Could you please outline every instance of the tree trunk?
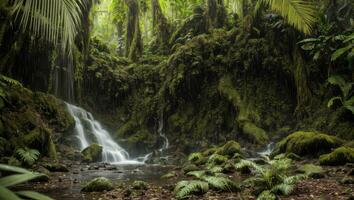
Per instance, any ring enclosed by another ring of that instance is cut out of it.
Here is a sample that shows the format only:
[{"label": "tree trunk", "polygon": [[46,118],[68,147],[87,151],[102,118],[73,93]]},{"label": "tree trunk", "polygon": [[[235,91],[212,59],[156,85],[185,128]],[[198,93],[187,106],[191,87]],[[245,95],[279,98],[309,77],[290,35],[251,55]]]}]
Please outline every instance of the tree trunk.
[{"label": "tree trunk", "polygon": [[156,38],[157,46],[158,46],[160,51],[164,54],[168,52],[168,43],[170,36],[170,26],[168,23],[167,19],[164,15],[161,8],[159,1],[160,0],[151,0],[152,9],[153,21],[153,27]]},{"label": "tree trunk", "polygon": [[138,0],[125,0],[126,3],[128,7],[127,19],[127,23],[126,44],[126,55],[129,59],[133,61],[137,61],[143,50],[143,46],[142,41],[140,28],[139,21],[139,5],[137,1]]},{"label": "tree trunk", "polygon": [[215,28],[220,28],[224,27],[227,23],[227,15],[223,0],[207,0],[207,13],[206,11],[207,25],[209,30]]}]

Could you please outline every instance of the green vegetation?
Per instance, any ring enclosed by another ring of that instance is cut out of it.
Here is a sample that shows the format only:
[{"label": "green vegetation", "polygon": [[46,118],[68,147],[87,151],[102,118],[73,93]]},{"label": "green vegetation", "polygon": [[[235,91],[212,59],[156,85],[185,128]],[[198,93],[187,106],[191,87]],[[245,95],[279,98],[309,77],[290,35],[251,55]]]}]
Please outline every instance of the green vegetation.
[{"label": "green vegetation", "polygon": [[6,165],[0,164],[0,171],[5,172],[9,172],[14,173],[13,175],[3,176],[1,176],[0,181],[0,198],[3,199],[8,199],[19,200],[23,198],[29,199],[40,200],[51,200],[53,199],[46,196],[36,192],[30,191],[11,191],[9,188],[28,181],[37,179],[45,175],[38,173],[32,172],[22,168]]},{"label": "green vegetation", "polygon": [[343,141],[336,137],[321,133],[315,132],[306,132],[300,131],[289,135],[278,143],[277,142],[276,148],[274,151],[274,155],[281,153],[293,153],[297,154],[301,156],[311,156],[315,157],[328,152],[333,148],[338,147],[343,144]]},{"label": "green vegetation", "polygon": [[[0,5],[0,163],[26,167],[49,175],[35,180],[49,182],[16,184],[34,178],[32,172],[11,170],[0,174],[0,179],[16,176],[24,177],[22,181],[13,181],[14,187],[0,185],[0,200],[3,196],[40,199],[39,194],[30,192],[16,192],[28,187],[39,188],[44,191],[56,191],[63,185],[80,183],[82,174],[95,173],[129,178],[129,183],[115,188],[109,180],[102,177],[92,180],[81,191],[96,191],[101,193],[85,194],[86,198],[113,199],[183,199],[200,195],[209,199],[236,198],[279,199],[285,196],[294,199],[312,195],[314,199],[320,199],[319,193],[326,193],[329,199],[349,199],[352,170],[354,141],[354,15],[354,4],[349,0],[115,0],[1,0]],[[130,170],[106,163],[105,151],[110,149],[104,146],[91,130],[102,127],[109,132],[111,138],[129,154],[126,159],[150,163]],[[89,146],[80,152],[78,148],[81,136],[81,124]],[[76,113],[70,108],[70,103],[89,112]],[[323,180],[314,186],[306,177]],[[53,198],[61,199],[67,190],[62,192]],[[328,188],[334,188],[340,192],[328,192]],[[344,180],[335,183],[326,179]],[[297,189],[304,192],[295,197]],[[100,122],[92,124],[93,118]]]}]

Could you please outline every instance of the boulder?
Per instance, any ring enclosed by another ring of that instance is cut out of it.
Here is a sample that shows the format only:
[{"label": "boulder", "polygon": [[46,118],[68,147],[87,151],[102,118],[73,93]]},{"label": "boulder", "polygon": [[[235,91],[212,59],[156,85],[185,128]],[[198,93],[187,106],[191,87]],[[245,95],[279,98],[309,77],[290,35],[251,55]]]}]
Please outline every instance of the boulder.
[{"label": "boulder", "polygon": [[321,165],[334,165],[332,166],[339,165],[344,165],[347,163],[354,163],[354,148],[348,147],[343,147],[345,146],[336,149],[332,152],[331,153],[320,156],[319,160]]},{"label": "boulder", "polygon": [[315,165],[311,164],[307,164],[300,166],[297,170],[297,172],[303,173],[310,177],[315,179],[324,178],[325,176],[325,170],[320,166]]},{"label": "boulder", "polygon": [[108,179],[103,177],[100,177],[96,178],[87,183],[82,189],[81,191],[86,192],[96,192],[109,191],[114,189],[112,182]]},{"label": "boulder", "polygon": [[51,172],[69,172],[69,170],[66,165],[55,163],[51,163],[53,164],[45,164],[42,166]]},{"label": "boulder", "polygon": [[277,155],[283,153],[294,153],[300,156],[306,156],[317,157],[322,154],[330,152],[332,148],[336,148],[342,145],[343,141],[336,137],[321,133],[317,132],[310,132],[298,131],[288,136],[277,143],[275,149],[271,155]]},{"label": "boulder", "polygon": [[101,160],[102,156],[102,150],[103,150],[102,146],[101,146],[97,144],[91,144],[91,145],[84,149],[81,153],[83,156],[83,161],[86,162],[97,162]]},{"label": "boulder", "polygon": [[148,183],[145,183],[147,182],[136,180],[138,181],[134,181],[132,185],[132,188],[136,190],[147,190],[148,188]]},{"label": "boulder", "polygon": [[215,152],[217,154],[224,156],[229,156],[227,157],[232,158],[236,153],[241,154],[241,147],[239,143],[233,140],[231,140],[226,143],[218,148]]}]

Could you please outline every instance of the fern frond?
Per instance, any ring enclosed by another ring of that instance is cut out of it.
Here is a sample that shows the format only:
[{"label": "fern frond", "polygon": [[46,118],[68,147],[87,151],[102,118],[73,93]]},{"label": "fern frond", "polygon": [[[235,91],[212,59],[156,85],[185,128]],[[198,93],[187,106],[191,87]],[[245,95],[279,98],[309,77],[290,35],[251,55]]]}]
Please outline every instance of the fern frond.
[{"label": "fern frond", "polygon": [[294,188],[294,185],[290,184],[282,183],[280,184],[279,184],[275,186],[271,189],[271,192],[276,194],[289,195],[293,192]]},{"label": "fern frond", "polygon": [[33,149],[27,149],[29,148],[23,149],[21,148],[17,150],[16,153],[20,158],[23,162],[29,165],[32,165],[38,158],[40,154],[41,153],[37,150]]},{"label": "fern frond", "polygon": [[235,165],[236,170],[237,169],[241,169],[247,167],[254,169],[257,173],[262,173],[264,170],[261,166],[252,161],[246,160],[241,160],[240,162]]},{"label": "fern frond", "polygon": [[206,174],[206,171],[202,170],[198,171],[192,171],[187,173],[186,175],[191,176],[193,176],[197,178],[200,178]]},{"label": "fern frond", "polygon": [[289,24],[293,26],[300,31],[306,34],[310,34],[312,30],[312,27],[316,20],[316,9],[315,5],[313,1],[305,0],[262,0],[265,4],[269,5],[271,9],[277,12],[283,17],[286,19]]},{"label": "fern frond", "polygon": [[267,190],[265,191],[263,191],[257,198],[257,200],[275,200],[277,199],[275,193],[274,195],[271,191]]},{"label": "fern frond", "polygon": [[178,199],[182,199],[187,197],[188,196],[193,194],[198,195],[206,193],[209,189],[209,186],[207,182],[201,181],[191,180],[193,181],[182,181],[178,182],[174,190],[175,196]]},{"label": "fern frond", "polygon": [[301,180],[307,179],[308,177],[309,176],[302,174],[298,174],[300,175],[289,176],[291,177],[287,177],[282,181],[286,184],[295,184],[299,182]]},{"label": "fern frond", "polygon": [[16,80],[13,79],[6,76],[0,75],[0,81],[1,81],[5,83],[10,86],[18,86],[22,87],[22,84]]},{"label": "fern frond", "polygon": [[219,191],[229,191],[234,192],[239,191],[239,186],[234,182],[228,178],[224,177],[207,176],[203,176],[205,177],[202,177],[202,180],[206,181],[211,187]]}]

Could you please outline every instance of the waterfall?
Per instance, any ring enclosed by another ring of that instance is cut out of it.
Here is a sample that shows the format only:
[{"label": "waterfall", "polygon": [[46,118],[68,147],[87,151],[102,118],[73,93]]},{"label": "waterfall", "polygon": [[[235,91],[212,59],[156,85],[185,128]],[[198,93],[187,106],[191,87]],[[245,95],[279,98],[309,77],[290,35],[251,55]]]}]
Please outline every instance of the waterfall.
[{"label": "waterfall", "polygon": [[114,141],[110,135],[106,130],[102,128],[101,124],[95,120],[92,114],[79,107],[66,103],[69,112],[73,117],[75,121],[75,130],[76,136],[80,142],[80,150],[84,149],[93,143],[97,143],[103,147],[102,158],[102,162],[121,164],[143,164],[135,160],[129,160],[129,156],[128,152],[121,147]]},{"label": "waterfall", "polygon": [[161,152],[169,148],[169,143],[168,139],[165,135],[163,129],[164,131],[164,118],[163,109],[160,113],[158,128],[158,133],[161,138],[163,138],[163,144],[161,148],[158,150]]},{"label": "waterfall", "polygon": [[259,152],[258,151],[258,155],[263,156],[270,156],[270,155],[272,152],[274,148],[274,142],[270,142],[263,151]]}]

